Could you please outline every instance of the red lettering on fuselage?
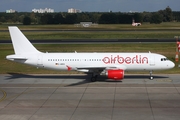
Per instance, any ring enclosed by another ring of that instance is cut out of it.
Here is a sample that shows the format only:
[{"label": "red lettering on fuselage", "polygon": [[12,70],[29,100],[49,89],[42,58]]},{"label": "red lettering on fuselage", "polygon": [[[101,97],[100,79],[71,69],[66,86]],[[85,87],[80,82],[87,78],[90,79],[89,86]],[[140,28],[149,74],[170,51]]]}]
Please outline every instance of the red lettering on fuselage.
[{"label": "red lettering on fuselage", "polygon": [[140,55],[136,55],[132,57],[123,57],[118,55],[116,56],[111,55],[110,57],[104,57],[102,61],[106,64],[113,64],[117,63],[122,64],[148,64],[148,57],[143,57]]}]

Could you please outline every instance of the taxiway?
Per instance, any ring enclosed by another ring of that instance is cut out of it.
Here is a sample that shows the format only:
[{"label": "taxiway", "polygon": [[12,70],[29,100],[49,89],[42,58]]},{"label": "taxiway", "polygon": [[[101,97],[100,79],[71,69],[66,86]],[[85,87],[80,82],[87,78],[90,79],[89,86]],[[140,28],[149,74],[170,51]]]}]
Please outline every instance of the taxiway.
[{"label": "taxiway", "polygon": [[180,75],[154,75],[154,80],[148,80],[149,75],[126,75],[124,80],[121,83],[120,81],[116,82],[107,80],[105,77],[99,77],[97,82],[89,82],[90,76],[82,75],[33,75],[11,74],[7,74],[5,75],[0,75],[0,119],[7,120],[32,120],[36,119],[41,120],[92,120],[119,120],[117,119],[126,120],[179,120],[180,116]]}]

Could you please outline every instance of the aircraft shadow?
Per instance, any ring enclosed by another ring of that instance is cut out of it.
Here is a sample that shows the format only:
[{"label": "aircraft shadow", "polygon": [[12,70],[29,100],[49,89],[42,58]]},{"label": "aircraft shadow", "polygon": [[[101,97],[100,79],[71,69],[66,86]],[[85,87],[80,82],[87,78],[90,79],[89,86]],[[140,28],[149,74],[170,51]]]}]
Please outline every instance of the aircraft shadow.
[{"label": "aircraft shadow", "polygon": [[85,79],[87,77],[91,77],[88,75],[42,75],[44,74],[40,75],[34,75],[28,74],[14,73],[8,73],[9,75],[6,80],[14,79],[23,78],[33,78],[48,79]]},{"label": "aircraft shadow", "polygon": [[[124,79],[149,79],[150,76],[148,75],[125,75]],[[151,75],[155,78],[153,79],[157,79],[160,78],[158,79],[163,78],[169,78],[167,76],[155,75]]]},{"label": "aircraft shadow", "polygon": [[91,75],[87,74],[83,75],[31,75],[27,74],[13,73],[7,73],[9,74],[5,80],[9,80],[23,78],[34,78],[39,79],[37,78],[42,79],[77,79],[82,81],[79,82],[70,84],[65,86],[65,87],[76,86],[86,84],[92,82],[90,81]]},{"label": "aircraft shadow", "polygon": [[[9,74],[6,79],[7,80],[22,78],[35,78],[39,79],[37,78],[44,79],[77,79],[82,81],[79,82],[70,84],[65,87],[75,86],[91,83],[93,83],[89,80],[91,80],[91,74],[79,75],[71,75],[73,74],[69,75],[31,75],[27,74],[13,73],[7,73]],[[149,79],[149,75],[125,75],[124,79]],[[100,76],[97,78],[97,82],[105,82],[103,83],[112,82],[123,82],[119,80],[117,81],[108,79],[106,76]],[[167,78],[169,77],[157,75],[153,75],[154,79]]]},{"label": "aircraft shadow", "polygon": [[[91,78],[92,75],[90,74],[80,75],[82,74],[77,75],[79,74],[73,75],[74,74],[68,75],[69,74],[65,75],[47,75],[49,74],[45,75],[41,74],[43,75],[33,75],[29,74],[13,73],[7,73],[11,76],[7,76],[8,78],[6,79],[10,79],[23,78],[40,78],[44,79],[42,78],[47,79],[62,79],[60,78],[64,79],[62,78],[67,79],[65,78],[69,79],[67,78],[78,79],[84,79],[86,77]],[[149,77],[149,75],[128,75],[128,74],[124,76],[124,79],[128,78],[129,79],[148,79]],[[168,78],[167,76],[153,75],[154,78]],[[107,77],[105,76],[98,76],[97,81],[99,77],[99,79],[105,79],[106,81]]]}]

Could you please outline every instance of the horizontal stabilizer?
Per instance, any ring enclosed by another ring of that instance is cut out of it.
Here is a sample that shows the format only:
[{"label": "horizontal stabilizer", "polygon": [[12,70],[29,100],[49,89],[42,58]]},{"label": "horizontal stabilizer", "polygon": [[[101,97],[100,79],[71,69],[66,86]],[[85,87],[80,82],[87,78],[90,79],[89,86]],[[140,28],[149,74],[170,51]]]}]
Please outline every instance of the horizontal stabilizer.
[{"label": "horizontal stabilizer", "polygon": [[28,59],[22,56],[16,55],[9,55],[5,57],[7,58],[5,59],[12,60],[26,60]]}]

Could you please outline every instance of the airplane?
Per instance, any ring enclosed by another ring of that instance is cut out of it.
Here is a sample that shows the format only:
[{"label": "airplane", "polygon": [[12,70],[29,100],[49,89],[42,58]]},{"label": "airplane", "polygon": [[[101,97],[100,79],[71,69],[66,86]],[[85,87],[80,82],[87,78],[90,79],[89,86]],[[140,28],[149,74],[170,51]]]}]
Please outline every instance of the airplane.
[{"label": "airplane", "polygon": [[91,81],[94,82],[97,80],[97,76],[102,75],[106,75],[108,79],[117,80],[122,80],[124,77],[124,72],[127,71],[149,71],[150,75],[150,80],[153,80],[152,72],[156,70],[164,70],[173,68],[175,65],[172,61],[168,60],[165,56],[160,54],[148,52],[146,53],[79,53],[75,52],[71,53],[47,53],[49,52],[44,53],[37,50],[24,35],[19,29],[18,27],[14,26],[8,26],[15,54],[5,56],[7,60],[9,60],[29,65],[35,66],[39,68],[43,68],[47,69],[58,70],[77,71],[86,73],[90,73],[92,74]]},{"label": "airplane", "polygon": [[133,18],[132,22],[132,26],[140,26],[142,24],[140,23],[135,23],[135,20]]}]

